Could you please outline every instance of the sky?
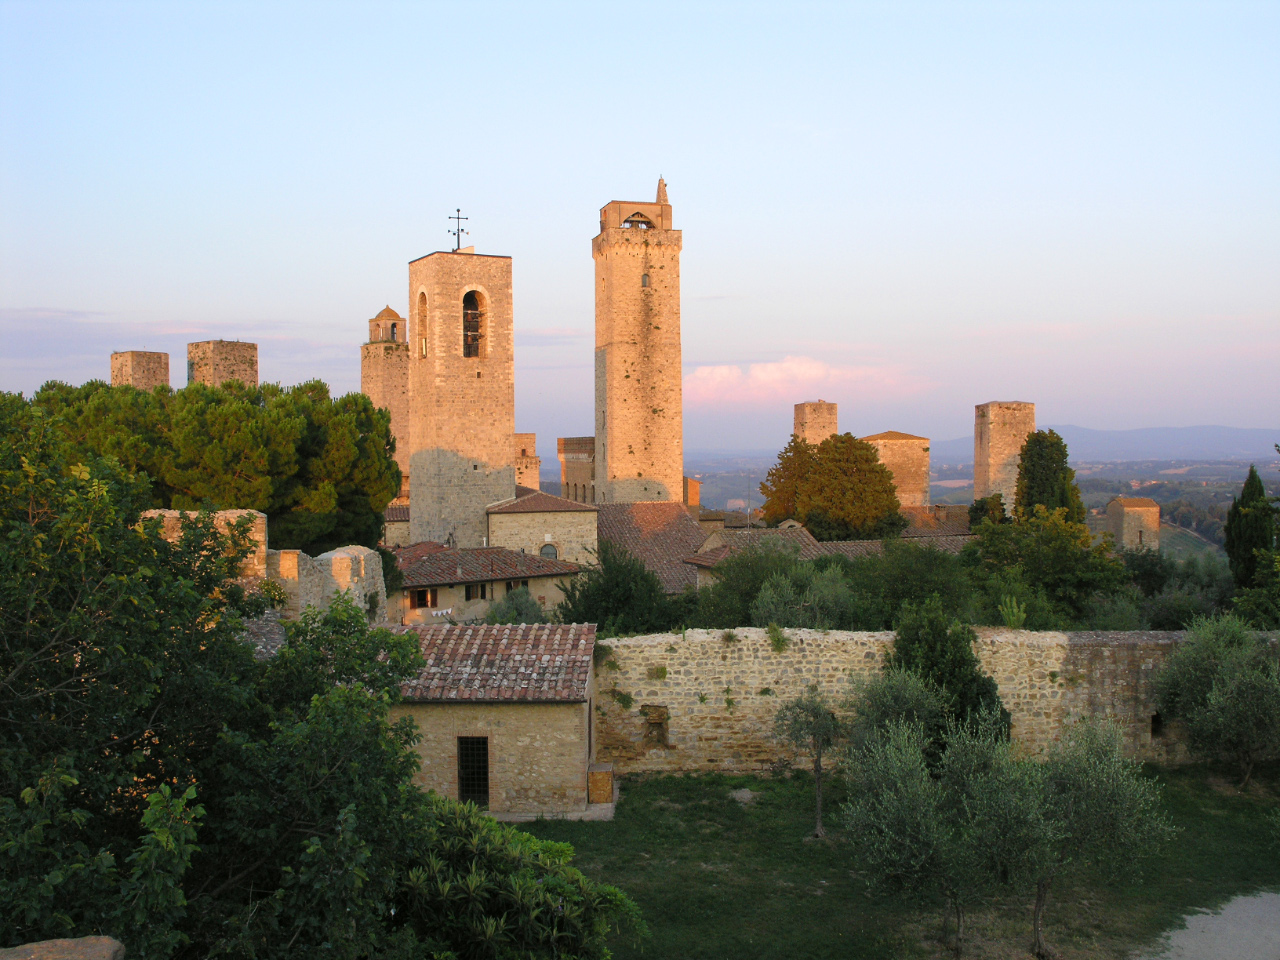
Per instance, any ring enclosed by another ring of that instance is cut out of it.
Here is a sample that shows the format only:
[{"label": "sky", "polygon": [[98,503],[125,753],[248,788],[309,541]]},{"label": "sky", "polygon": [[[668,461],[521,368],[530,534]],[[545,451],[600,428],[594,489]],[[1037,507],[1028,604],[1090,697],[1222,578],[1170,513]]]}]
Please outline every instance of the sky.
[{"label": "sky", "polygon": [[1280,429],[1280,3],[466,4],[0,3],[0,389],[30,393],[47,380],[107,379],[111,350],[168,350],[174,387],[185,384],[185,343],[216,338],[258,341],[262,379],[290,384],[321,377],[337,394],[357,389],[366,321],[385,305],[407,313],[407,261],[452,246],[447,217],[461,207],[476,251],[514,257],[517,431],[537,431],[541,456],[554,462],[555,437],[593,431],[593,259],[599,208],[613,200],[649,200],[663,175],[682,237],[682,312],[685,442],[687,450],[776,450],[786,442],[796,401],[838,401],[841,428],[860,435],[893,429],[946,440],[972,432],[973,405],[994,399],[1035,401],[1039,421],[1106,429],[1210,424]]}]

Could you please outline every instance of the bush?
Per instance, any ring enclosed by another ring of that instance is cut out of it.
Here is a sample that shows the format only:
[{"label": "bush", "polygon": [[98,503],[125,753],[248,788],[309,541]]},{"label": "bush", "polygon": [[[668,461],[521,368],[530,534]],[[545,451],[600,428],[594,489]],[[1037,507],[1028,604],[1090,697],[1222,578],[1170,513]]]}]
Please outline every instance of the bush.
[{"label": "bush", "polygon": [[1249,782],[1255,763],[1280,755],[1280,664],[1271,642],[1251,631],[1244,621],[1230,614],[1196,621],[1189,628],[1186,641],[1176,649],[1155,679],[1155,691],[1162,715],[1182,721],[1190,751],[1203,758],[1235,764],[1245,785]]},{"label": "bush", "polygon": [[547,622],[547,615],[525,586],[507,593],[503,598],[491,607],[486,617],[486,624],[534,624]]},{"label": "bush", "polygon": [[883,735],[893,724],[909,724],[920,727],[930,742],[939,742],[946,724],[947,702],[939,690],[917,674],[902,668],[888,667],[868,678],[854,681],[846,706],[853,716],[850,725],[850,739],[855,750],[866,746],[871,740]]},{"label": "bush", "polygon": [[567,585],[563,599],[556,609],[557,618],[564,623],[597,623],[599,636],[606,638],[626,634],[661,632],[673,626],[673,606],[655,575],[624,548],[606,540],[600,540],[596,564],[588,567]]}]

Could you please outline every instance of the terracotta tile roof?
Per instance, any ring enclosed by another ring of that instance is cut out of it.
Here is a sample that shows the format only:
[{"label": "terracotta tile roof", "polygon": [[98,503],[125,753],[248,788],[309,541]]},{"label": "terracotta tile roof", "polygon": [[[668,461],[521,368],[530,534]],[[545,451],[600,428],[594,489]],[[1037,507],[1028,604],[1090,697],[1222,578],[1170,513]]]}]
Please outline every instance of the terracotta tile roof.
[{"label": "terracotta tile roof", "polygon": [[887,431],[876,434],[860,438],[865,441],[886,440],[916,440],[928,443],[929,438],[912,435],[897,431]]},{"label": "terracotta tile roof", "polygon": [[547,512],[596,512],[596,506],[577,502],[524,487],[517,487],[517,496],[515,500],[488,508],[487,513],[494,514],[536,513]]},{"label": "terracotta tile roof", "polygon": [[696,570],[682,562],[684,558],[696,552],[707,539],[706,534],[681,503],[665,501],[661,502],[617,503],[598,504],[597,537],[622,547],[635,556],[658,577],[667,593],[678,593],[696,585]]},{"label": "terracotta tile roof", "polygon": [[409,522],[409,508],[408,504],[402,504],[390,503],[384,511],[384,516],[385,522]]},{"label": "terracotta tile roof", "polygon": [[405,700],[420,702],[586,702],[591,672],[596,625],[454,625],[432,624],[392,628],[397,634],[416,633],[426,664],[416,679],[403,683],[401,690]]},{"label": "terracotta tile roof", "polygon": [[374,319],[393,319],[397,320],[402,319],[398,313],[391,308],[388,305],[376,315]]},{"label": "terracotta tile roof", "polygon": [[[818,543],[823,554],[842,554],[853,559],[882,555],[885,541],[870,540],[866,541],[834,541]],[[903,542],[916,546],[934,549],[947,553],[958,554],[970,543],[977,539],[972,534],[963,535],[947,535],[916,538],[903,538]]]},{"label": "terracotta tile roof", "polygon": [[1159,508],[1159,504],[1151,498],[1139,497],[1116,497],[1110,502],[1118,502],[1122,507],[1129,508]]},{"label": "terracotta tile roof", "polygon": [[451,585],[576,574],[580,569],[577,564],[497,547],[473,548],[454,548],[432,542],[423,542],[395,549],[397,563],[403,574],[405,588]]}]

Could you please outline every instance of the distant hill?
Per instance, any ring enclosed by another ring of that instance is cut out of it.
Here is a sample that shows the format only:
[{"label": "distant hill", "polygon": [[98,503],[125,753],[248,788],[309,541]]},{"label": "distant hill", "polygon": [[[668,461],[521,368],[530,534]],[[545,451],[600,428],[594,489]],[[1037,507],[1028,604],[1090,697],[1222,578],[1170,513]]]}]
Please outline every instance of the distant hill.
[{"label": "distant hill", "polygon": [[[1246,460],[1269,461],[1276,458],[1275,444],[1280,442],[1280,429],[1249,429],[1218,426],[1201,426],[1178,428],[1146,428],[1130,430],[1101,430],[1068,425],[1044,425],[1056,431],[1066,440],[1072,462],[1159,460]],[[973,439],[969,436],[952,440],[933,441],[930,452],[932,463],[973,463]]]}]

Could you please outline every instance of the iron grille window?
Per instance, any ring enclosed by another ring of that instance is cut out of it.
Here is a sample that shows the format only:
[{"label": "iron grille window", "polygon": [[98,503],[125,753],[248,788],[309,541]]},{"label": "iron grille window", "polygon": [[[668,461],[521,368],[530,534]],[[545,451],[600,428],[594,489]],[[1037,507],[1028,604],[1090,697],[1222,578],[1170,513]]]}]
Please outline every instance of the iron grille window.
[{"label": "iron grille window", "polygon": [[484,809],[489,804],[489,780],[488,737],[458,737],[458,799],[463,802],[471,801]]}]

